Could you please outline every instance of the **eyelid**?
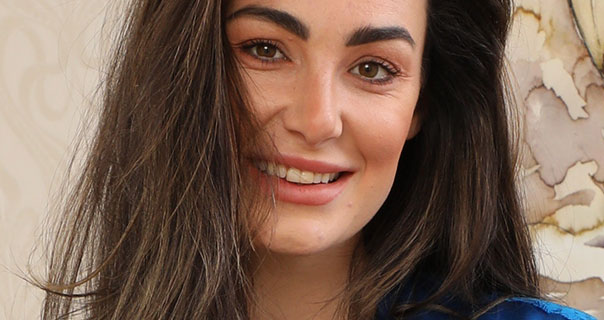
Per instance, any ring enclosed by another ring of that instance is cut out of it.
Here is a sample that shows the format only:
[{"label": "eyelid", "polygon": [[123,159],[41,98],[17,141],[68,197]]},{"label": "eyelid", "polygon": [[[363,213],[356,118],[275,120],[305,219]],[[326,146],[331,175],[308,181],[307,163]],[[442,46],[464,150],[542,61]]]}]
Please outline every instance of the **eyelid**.
[{"label": "eyelid", "polygon": [[[402,75],[403,73],[399,67],[385,59],[373,56],[365,56],[357,60],[353,67],[348,69],[349,72],[362,81],[377,85],[385,85],[390,83],[397,77]],[[243,53],[264,64],[272,64],[290,60],[281,45],[277,41],[260,38],[257,38],[248,40],[235,45],[236,47],[240,48]],[[379,79],[374,79],[363,77],[361,74],[350,72],[364,63],[372,63],[377,64],[379,68],[383,68],[388,73],[387,77]],[[255,55],[249,51],[254,47],[262,44],[267,44],[273,47],[284,56],[280,58],[265,58]]]}]

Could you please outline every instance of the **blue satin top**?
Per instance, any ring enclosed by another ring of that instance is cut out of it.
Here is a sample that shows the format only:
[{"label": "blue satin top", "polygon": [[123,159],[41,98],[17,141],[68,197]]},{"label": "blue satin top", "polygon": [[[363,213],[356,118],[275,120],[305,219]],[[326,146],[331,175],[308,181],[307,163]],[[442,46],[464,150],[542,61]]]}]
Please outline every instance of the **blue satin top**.
[{"label": "blue satin top", "polygon": [[[524,320],[539,320],[543,319],[554,320],[596,320],[594,317],[575,309],[543,300],[531,298],[511,298],[506,300],[487,312],[477,319],[482,320],[501,320],[505,319]],[[451,319],[451,316],[435,311],[425,311],[404,319],[417,320],[440,320]],[[387,305],[381,304],[378,308],[376,320],[394,320],[396,319],[388,314]]]},{"label": "blue satin top", "polygon": [[[596,320],[594,317],[578,310],[540,299],[521,297],[513,297],[505,300],[492,308],[477,319],[482,320],[501,320],[505,319],[524,320],[539,320],[543,319],[562,320]],[[414,290],[410,290],[410,283],[400,286],[391,292],[382,300],[378,306],[375,320],[396,320],[390,313],[391,306],[396,302],[400,302],[419,301],[428,298],[429,293],[434,291],[438,286],[438,282],[432,277],[420,276]],[[449,296],[442,299],[439,304],[453,311],[465,316],[471,315],[472,311],[477,309],[472,307],[453,296]],[[425,310],[405,317],[406,320],[438,320],[451,319],[453,316],[434,310]],[[498,294],[493,294],[489,297],[485,297],[484,301],[486,305],[497,298]]]}]

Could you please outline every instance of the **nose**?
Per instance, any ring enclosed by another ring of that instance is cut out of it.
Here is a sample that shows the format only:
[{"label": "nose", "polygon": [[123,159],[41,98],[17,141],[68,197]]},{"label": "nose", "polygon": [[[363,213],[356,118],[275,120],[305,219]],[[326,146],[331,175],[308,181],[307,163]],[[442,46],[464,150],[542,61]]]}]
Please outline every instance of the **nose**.
[{"label": "nose", "polygon": [[340,136],[342,132],[342,126],[341,111],[338,105],[338,99],[334,85],[333,76],[327,72],[318,72],[314,73],[309,73],[302,77],[297,82],[297,87],[301,89],[295,93],[296,98],[285,112],[283,119],[284,126],[286,130],[302,137],[308,145],[315,146]]}]

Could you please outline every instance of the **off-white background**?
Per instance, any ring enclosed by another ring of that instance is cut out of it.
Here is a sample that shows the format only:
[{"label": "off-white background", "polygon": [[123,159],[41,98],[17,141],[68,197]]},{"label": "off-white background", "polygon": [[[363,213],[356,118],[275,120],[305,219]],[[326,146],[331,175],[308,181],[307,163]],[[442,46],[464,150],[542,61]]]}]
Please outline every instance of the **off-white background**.
[{"label": "off-white background", "polygon": [[[42,294],[16,276],[28,273],[27,267],[30,254],[36,242],[43,253],[39,237],[44,217],[51,206],[53,194],[60,187],[70,155],[76,131],[81,127],[81,119],[89,107],[100,78],[102,52],[106,52],[109,46],[105,40],[108,34],[102,32],[108,1],[90,0],[0,0],[0,319],[38,319]],[[40,255],[32,256],[32,269],[37,272],[44,271]],[[115,19],[108,18],[108,25]]]},{"label": "off-white background", "polygon": [[[28,261],[35,272],[43,272],[42,256],[38,254],[29,259],[35,244],[40,245],[44,217],[52,206],[53,198],[64,177],[76,133],[81,126],[82,117],[94,104],[94,91],[98,85],[104,54],[109,47],[108,37],[110,26],[115,24],[116,6],[123,4],[125,0],[112,0],[112,9],[107,16],[108,0],[0,0],[0,319],[38,319],[42,294],[16,276],[28,272]],[[525,125],[524,136],[523,180],[527,191],[527,214],[538,249],[538,257],[545,287],[551,294],[604,319],[604,92],[603,80],[591,62],[577,32],[566,0],[524,0],[519,2],[509,54],[520,105],[519,110]]]}]

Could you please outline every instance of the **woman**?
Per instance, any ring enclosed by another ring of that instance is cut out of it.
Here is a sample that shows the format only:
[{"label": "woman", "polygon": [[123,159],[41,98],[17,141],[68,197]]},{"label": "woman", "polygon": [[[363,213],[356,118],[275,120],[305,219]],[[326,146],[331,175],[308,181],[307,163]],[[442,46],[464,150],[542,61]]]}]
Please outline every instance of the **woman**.
[{"label": "woman", "polygon": [[383,0],[277,1],[164,1],[134,0],[107,84],[98,131],[82,176],[66,209],[52,256],[44,318],[54,318],[76,312],[92,319],[305,319],[483,318],[588,319],[587,315],[538,300],[537,276],[528,236],[514,185],[514,165],[504,101],[503,51],[511,4],[506,0],[472,1]]}]

